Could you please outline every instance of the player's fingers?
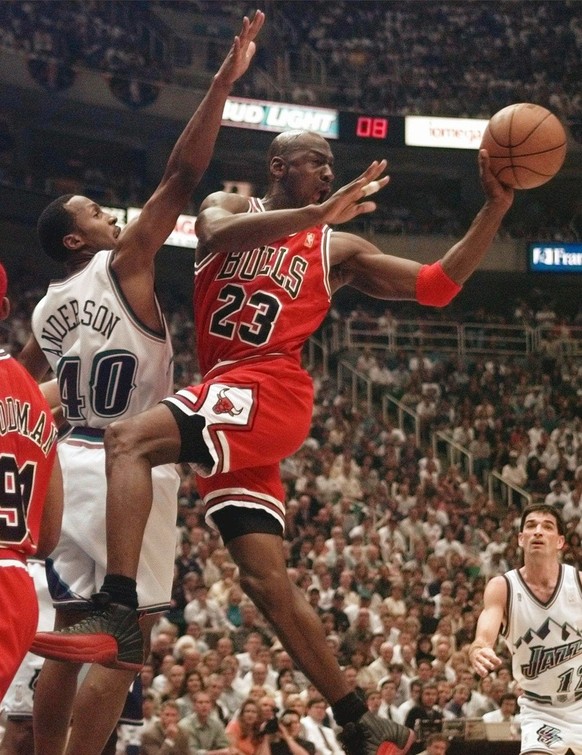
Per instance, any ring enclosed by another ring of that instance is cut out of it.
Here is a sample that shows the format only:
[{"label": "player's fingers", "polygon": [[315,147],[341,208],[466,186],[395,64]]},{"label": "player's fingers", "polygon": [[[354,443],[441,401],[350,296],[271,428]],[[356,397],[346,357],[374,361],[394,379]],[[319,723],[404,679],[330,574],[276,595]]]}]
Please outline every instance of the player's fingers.
[{"label": "player's fingers", "polygon": [[381,161],[373,161],[364,172],[352,181],[350,185],[361,184],[367,183],[379,177],[384,170],[387,164],[386,159]]},{"label": "player's fingers", "polygon": [[387,177],[380,178],[385,169],[387,164],[386,160],[375,161],[359,176],[343,189],[352,192],[360,193],[362,189],[372,183],[372,185],[364,195],[373,193],[383,187],[387,182]]},{"label": "player's fingers", "polygon": [[356,215],[368,213],[375,211],[377,206],[375,202],[371,201],[365,201],[355,205],[355,213]]},{"label": "player's fingers", "polygon": [[249,32],[250,36],[254,39],[264,24],[265,18],[265,14],[257,9],[249,26]]},{"label": "player's fingers", "polygon": [[367,196],[377,192],[386,185],[389,181],[389,176],[386,176],[378,180],[373,180],[363,185],[362,188],[363,196]]},{"label": "player's fingers", "polygon": [[367,183],[380,177],[385,170],[387,166],[387,161],[384,159],[379,161],[373,161],[364,172],[358,177],[357,181],[362,181]]},{"label": "player's fingers", "polygon": [[250,22],[248,17],[244,16],[243,18],[241,30],[238,36],[243,39],[245,39],[248,34],[250,26]]}]

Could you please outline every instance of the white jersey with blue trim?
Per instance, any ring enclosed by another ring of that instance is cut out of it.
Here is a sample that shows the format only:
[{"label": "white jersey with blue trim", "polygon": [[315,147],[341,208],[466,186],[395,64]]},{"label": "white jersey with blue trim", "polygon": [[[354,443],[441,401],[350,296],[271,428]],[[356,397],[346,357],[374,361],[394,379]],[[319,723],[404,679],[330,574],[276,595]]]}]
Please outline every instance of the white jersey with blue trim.
[{"label": "white jersey with blue trim", "polygon": [[173,353],[168,329],[157,301],[157,306],[164,329],[163,334],[156,333],[140,322],[126,300],[111,265],[114,251],[101,251],[81,270],[61,281],[51,282],[44,297],[35,308],[32,318],[32,330],[39,345],[57,376],[65,418],[73,425],[102,428],[119,418],[134,415],[150,407],[171,393],[173,389]]},{"label": "white jersey with blue trim", "polygon": [[526,584],[517,568],[505,574],[508,586],[507,621],[503,634],[512,653],[513,675],[528,699],[538,703],[556,706],[568,705],[582,698],[582,585],[578,570],[572,566],[562,564],[555,590],[546,603],[537,598]]}]

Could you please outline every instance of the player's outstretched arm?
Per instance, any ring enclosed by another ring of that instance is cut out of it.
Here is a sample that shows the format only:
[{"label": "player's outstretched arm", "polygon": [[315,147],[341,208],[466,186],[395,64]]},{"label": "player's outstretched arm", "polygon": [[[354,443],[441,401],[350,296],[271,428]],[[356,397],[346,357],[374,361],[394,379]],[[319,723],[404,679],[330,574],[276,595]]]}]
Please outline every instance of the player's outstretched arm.
[{"label": "player's outstretched arm", "polygon": [[511,206],[513,201],[514,193],[512,189],[500,183],[493,175],[489,166],[489,157],[486,150],[480,150],[478,157],[480,179],[486,198],[484,205],[478,213],[464,237],[447,252],[440,261],[443,271],[460,286],[464,284],[477,267],[489,248],[498,230],[505,215]]},{"label": "player's outstretched arm", "polygon": [[382,175],[386,168],[386,160],[373,162],[360,176],[341,188],[321,204],[311,204],[300,208],[273,210],[262,213],[247,213],[248,201],[221,192],[211,195],[203,202],[196,224],[196,232],[198,239],[198,259],[210,253],[229,251],[242,251],[266,244],[288,235],[322,223],[336,224],[345,223],[357,216],[375,210],[375,202],[364,199],[385,186],[390,178]]},{"label": "player's outstretched arm", "polygon": [[224,61],[212,81],[210,88],[173,148],[160,184],[146,204],[138,219],[123,230],[118,240],[115,265],[117,272],[125,264],[133,271],[141,259],[148,267],[154,255],[163,244],[174,228],[178,217],[183,211],[209,164],[220,127],[225,103],[233,83],[247,70],[256,49],[255,39],[263,25],[265,17],[258,9],[251,21],[245,16],[240,33],[236,36]]},{"label": "player's outstretched arm", "polygon": [[475,639],[469,650],[469,660],[476,673],[483,677],[500,666],[502,662],[493,649],[496,643],[504,618],[507,595],[507,584],[504,577],[498,576],[490,580],[485,589],[483,609],[478,619]]},{"label": "player's outstretched arm", "polygon": [[479,168],[481,181],[486,200],[464,237],[450,248],[441,259],[431,265],[422,265],[413,261],[384,254],[373,244],[352,234],[334,233],[332,248],[332,285],[334,290],[343,285],[349,284],[371,296],[387,299],[415,299],[423,305],[443,307],[447,305],[478,266],[491,244],[505,215],[513,202],[513,190],[499,182],[490,171],[488,153],[482,149],[479,154]]}]

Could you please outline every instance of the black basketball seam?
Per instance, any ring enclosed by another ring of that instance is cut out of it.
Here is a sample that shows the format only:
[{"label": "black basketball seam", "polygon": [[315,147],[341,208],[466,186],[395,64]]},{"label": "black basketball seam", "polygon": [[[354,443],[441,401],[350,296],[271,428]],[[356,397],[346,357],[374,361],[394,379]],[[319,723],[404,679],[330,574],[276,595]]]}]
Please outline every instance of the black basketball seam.
[{"label": "black basketball seam", "polygon": [[[532,135],[548,118],[553,116],[552,112],[548,112],[531,130],[522,140],[521,142],[511,145],[509,149],[512,149],[519,146],[529,139]],[[513,119],[515,112],[511,112],[510,133],[510,140],[511,138],[511,130],[513,123]]]},{"label": "black basketball seam", "polygon": [[509,157],[510,165],[513,176],[513,183],[521,188],[521,183],[518,179],[515,169],[513,161],[512,148],[513,150],[512,135],[513,122],[516,111],[515,109],[510,112],[510,119],[508,132],[509,142]]}]

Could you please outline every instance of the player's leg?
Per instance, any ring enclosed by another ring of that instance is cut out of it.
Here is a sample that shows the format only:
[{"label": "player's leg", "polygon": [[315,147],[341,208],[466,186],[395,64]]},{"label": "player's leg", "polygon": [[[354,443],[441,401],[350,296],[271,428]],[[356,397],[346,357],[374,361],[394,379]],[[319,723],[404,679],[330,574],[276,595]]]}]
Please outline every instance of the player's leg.
[{"label": "player's leg", "polygon": [[[151,409],[124,421],[110,425],[105,435],[107,482],[107,549],[108,553],[107,572],[136,579],[140,553],[145,529],[150,512],[153,498],[151,471],[153,466],[177,462],[179,457],[181,442],[179,430],[172,414],[166,405],[160,404]],[[130,521],[131,527],[125,526]]]},{"label": "player's leg", "polygon": [[[254,532],[229,539],[223,534],[228,550],[239,568],[241,586],[275,630],[277,637],[294,661],[332,706],[335,720],[343,727],[342,743],[347,755],[403,755],[408,752],[415,740],[413,732],[403,726],[368,712],[365,704],[355,693],[351,693],[335,657],[326,642],[322,624],[303,594],[289,579],[286,569],[282,537],[277,534]],[[231,507],[230,514],[236,517],[255,516],[251,511]],[[222,523],[230,513],[225,508]],[[221,516],[214,516],[219,521]]]},{"label": "player's leg", "polygon": [[287,574],[282,539],[279,535],[257,533],[235,538],[228,543],[227,547],[234,561],[239,566],[241,587],[272,625],[279,639],[296,664],[332,705],[349,691],[344,677],[325,639],[323,625],[301,591],[292,583]]},{"label": "player's leg", "polygon": [[[100,755],[116,726],[126,699],[128,690],[135,676],[134,672],[106,668],[98,664],[92,664],[75,697],[72,713],[72,722],[69,739],[65,751],[66,755]],[[45,663],[60,663],[60,665],[68,665],[61,662],[48,661]],[[42,748],[39,752],[46,752]]]},{"label": "player's leg", "polygon": [[0,744],[0,755],[34,755],[34,744],[33,737],[32,718],[21,720],[17,720],[9,719],[7,720],[2,740]]},{"label": "player's leg", "polygon": [[[110,750],[110,740],[124,709],[130,687],[135,678],[135,672],[111,669],[97,664],[93,664],[79,688],[73,706],[71,727],[65,755],[99,755]],[[144,637],[144,647],[149,653],[149,637],[159,614],[148,614],[141,618],[140,624]]]},{"label": "player's leg", "polygon": [[[33,723],[36,751],[48,755],[61,755],[64,751],[68,735],[74,701],[77,689],[78,677],[82,667],[81,663],[58,662],[45,660],[36,683],[33,707]],[[76,622],[84,616],[84,612],[57,608],[55,616],[55,629],[60,629]],[[59,704],[55,706],[55,697],[57,689]]]}]

